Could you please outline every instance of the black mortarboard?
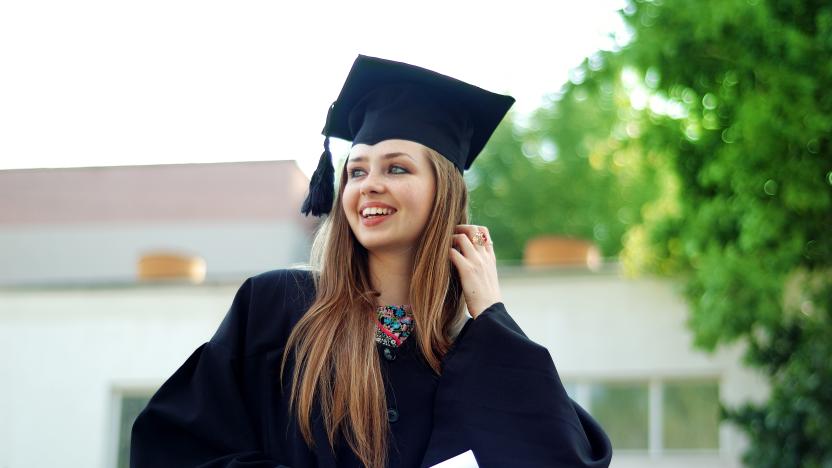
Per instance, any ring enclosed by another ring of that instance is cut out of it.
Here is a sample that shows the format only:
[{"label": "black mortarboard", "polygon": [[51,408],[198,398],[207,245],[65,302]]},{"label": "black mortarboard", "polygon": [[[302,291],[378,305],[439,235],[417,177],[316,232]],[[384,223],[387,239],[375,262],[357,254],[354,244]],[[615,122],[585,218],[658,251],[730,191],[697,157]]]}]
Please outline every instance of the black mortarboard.
[{"label": "black mortarboard", "polygon": [[361,143],[371,145],[387,139],[403,139],[417,142],[438,152],[452,162],[460,172],[469,168],[509,109],[515,101],[514,97],[494,93],[434,71],[408,64],[359,54],[352,67],[337,99],[330,107],[322,134],[325,135],[324,150],[310,182],[309,192],[301,210],[304,214],[318,216],[329,213],[334,199],[334,171],[329,146],[329,136],[351,141],[353,145]]}]

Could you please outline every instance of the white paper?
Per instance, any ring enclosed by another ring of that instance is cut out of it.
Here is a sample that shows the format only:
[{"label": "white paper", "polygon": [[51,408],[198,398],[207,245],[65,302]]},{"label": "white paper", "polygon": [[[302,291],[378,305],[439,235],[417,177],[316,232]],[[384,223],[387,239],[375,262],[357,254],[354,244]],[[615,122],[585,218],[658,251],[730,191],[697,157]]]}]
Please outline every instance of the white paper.
[{"label": "white paper", "polygon": [[479,468],[473,453],[470,449],[468,451],[432,466],[431,468]]}]

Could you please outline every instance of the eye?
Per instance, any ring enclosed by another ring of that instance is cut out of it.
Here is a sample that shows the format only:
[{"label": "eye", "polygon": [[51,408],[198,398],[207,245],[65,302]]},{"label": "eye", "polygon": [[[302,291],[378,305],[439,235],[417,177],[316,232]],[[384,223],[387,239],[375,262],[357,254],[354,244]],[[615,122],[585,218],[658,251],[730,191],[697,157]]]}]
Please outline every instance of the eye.
[{"label": "eye", "polygon": [[391,166],[390,171],[393,173],[398,174],[409,173],[406,169],[402,167],[397,165],[392,165],[394,166]]},{"label": "eye", "polygon": [[[358,168],[354,168],[347,171],[350,178],[354,178],[359,176],[364,172],[362,169]],[[355,174],[358,173],[360,174]]]}]

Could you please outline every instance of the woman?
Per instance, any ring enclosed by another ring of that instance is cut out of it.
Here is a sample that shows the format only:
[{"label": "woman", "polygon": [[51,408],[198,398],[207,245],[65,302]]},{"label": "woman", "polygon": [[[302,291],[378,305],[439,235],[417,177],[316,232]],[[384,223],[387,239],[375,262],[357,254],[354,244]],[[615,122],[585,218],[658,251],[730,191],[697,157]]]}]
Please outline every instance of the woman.
[{"label": "woman", "polygon": [[[212,339],[198,348],[156,393],[133,425],[131,467],[428,467],[471,449],[480,467],[608,467],[612,447],[600,426],[566,395],[547,349],[529,340],[501,303],[493,246],[487,228],[468,224],[466,189],[462,177],[515,99],[496,94],[420,67],[359,55],[326,119],[324,150],[302,209],[305,214],[327,215],[313,243],[312,270],[274,270],[250,277],[239,289],[227,315]],[[351,140],[353,145],[334,195],[329,135]]]}]

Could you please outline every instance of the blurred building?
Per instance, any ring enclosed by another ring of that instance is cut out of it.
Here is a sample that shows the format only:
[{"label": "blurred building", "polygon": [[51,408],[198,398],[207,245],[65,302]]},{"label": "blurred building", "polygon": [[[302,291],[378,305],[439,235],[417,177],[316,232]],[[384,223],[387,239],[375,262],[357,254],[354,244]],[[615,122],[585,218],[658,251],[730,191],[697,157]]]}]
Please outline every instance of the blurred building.
[{"label": "blurred building", "polygon": [[[313,224],[296,215],[308,183],[292,162],[269,162],[0,172],[0,260],[0,352],[4,356],[0,365],[0,466],[22,468],[48,466],[124,468],[132,420],[158,386],[179,367],[196,348],[210,338],[226,312],[237,289],[249,275],[306,261]],[[530,338],[548,347],[569,393],[602,422],[614,441],[614,467],[738,467],[744,440],[732,427],[718,424],[719,400],[729,404],[765,397],[764,380],[740,366],[741,347],[727,348],[709,356],[693,349],[691,335],[685,325],[688,310],[673,281],[653,278],[623,279],[615,263],[601,262],[594,247],[580,240],[549,237],[530,241],[524,265],[500,266],[501,290],[509,311]],[[181,280],[160,280],[167,272]]]},{"label": "blurred building", "polygon": [[257,162],[11,170],[0,171],[0,285],[133,283],[137,278],[139,261],[145,256],[174,255],[199,258],[206,264],[206,280],[227,279],[276,266],[305,261],[308,257],[309,240],[316,223],[298,213],[309,181],[293,161]]}]

